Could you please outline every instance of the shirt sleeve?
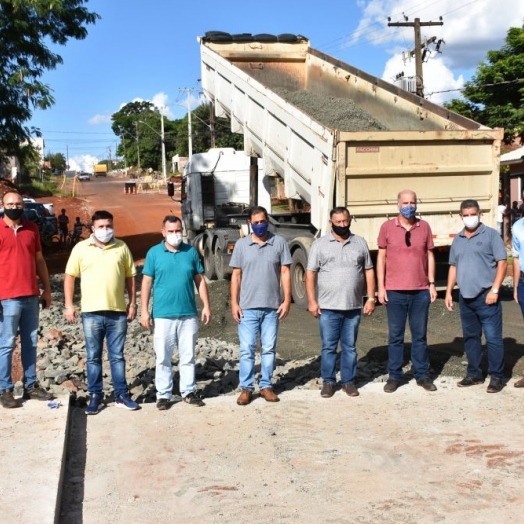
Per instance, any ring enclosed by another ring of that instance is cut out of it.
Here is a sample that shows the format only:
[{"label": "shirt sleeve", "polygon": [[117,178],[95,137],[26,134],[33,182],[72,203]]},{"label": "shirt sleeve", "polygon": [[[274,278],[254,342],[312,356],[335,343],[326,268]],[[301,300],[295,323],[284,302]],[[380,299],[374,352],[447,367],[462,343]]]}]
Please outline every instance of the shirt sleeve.
[{"label": "shirt sleeve", "polygon": [[377,240],[377,246],[382,249],[385,249],[387,246],[387,241],[386,226],[387,222],[383,223],[379,231],[379,234]]},{"label": "shirt sleeve", "polygon": [[318,272],[320,268],[319,263],[319,249],[318,244],[319,240],[313,241],[310,251],[307,266],[307,270]]}]

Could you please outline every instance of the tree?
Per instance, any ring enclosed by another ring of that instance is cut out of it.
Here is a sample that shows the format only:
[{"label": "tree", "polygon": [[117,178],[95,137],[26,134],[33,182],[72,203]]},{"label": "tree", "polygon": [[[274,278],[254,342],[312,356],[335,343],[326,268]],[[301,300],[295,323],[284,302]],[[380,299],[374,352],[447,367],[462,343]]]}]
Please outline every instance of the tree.
[{"label": "tree", "polygon": [[503,47],[497,51],[487,51],[487,61],[479,64],[475,75],[465,86],[463,93],[464,100],[455,99],[445,104],[446,107],[475,120],[489,127],[501,127],[505,129],[504,141],[509,144],[517,137],[524,141],[524,24],[521,28],[513,27],[509,29]]},{"label": "tree", "polygon": [[62,171],[66,170],[67,161],[63,153],[55,153],[49,152],[45,157],[45,161],[49,162],[52,172],[58,171],[62,172]]},{"label": "tree", "polygon": [[53,105],[54,100],[51,94],[51,88],[40,80],[45,71],[53,69],[62,62],[62,57],[50,49],[50,44],[61,46],[65,45],[69,39],[84,39],[87,34],[86,24],[94,24],[100,15],[90,12],[83,6],[89,0],[4,0],[0,0],[0,161],[8,156],[20,154],[21,142],[28,141],[31,136],[41,134],[35,127],[28,128],[25,123],[30,119],[35,108],[47,109]]}]

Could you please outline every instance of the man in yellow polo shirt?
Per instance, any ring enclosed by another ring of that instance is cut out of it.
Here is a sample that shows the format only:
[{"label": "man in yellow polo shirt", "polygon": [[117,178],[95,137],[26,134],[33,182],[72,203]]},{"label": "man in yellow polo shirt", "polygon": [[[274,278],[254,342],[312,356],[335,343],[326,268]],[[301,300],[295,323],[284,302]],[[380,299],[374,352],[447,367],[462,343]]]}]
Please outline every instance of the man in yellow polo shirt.
[{"label": "man in yellow polo shirt", "polygon": [[[66,267],[64,281],[65,315],[68,322],[76,322],[78,313],[73,304],[75,278],[81,278],[81,315],[86,345],[88,390],[91,398],[85,412],[89,415],[97,414],[103,399],[102,354],[104,339],[106,340],[116,406],[130,410],[138,409],[138,404],[130,398],[126,381],[124,347],[127,330],[127,324],[135,318],[137,313],[135,276],[136,270],[130,250],[124,242],[114,237],[113,214],[103,210],[94,212],[92,219],[92,235],[87,239],[78,243],[73,249]],[[125,295],[126,289],[129,300],[126,306]]]}]

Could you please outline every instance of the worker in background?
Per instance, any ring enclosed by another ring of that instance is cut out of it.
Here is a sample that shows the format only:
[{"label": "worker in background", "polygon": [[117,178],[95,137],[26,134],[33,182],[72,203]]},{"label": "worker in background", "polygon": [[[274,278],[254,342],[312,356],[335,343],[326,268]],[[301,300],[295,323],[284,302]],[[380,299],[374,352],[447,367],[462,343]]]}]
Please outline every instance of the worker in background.
[{"label": "worker in background", "polygon": [[426,221],[416,218],[417,204],[417,197],[414,191],[404,190],[397,195],[398,216],[382,224],[377,241],[378,247],[377,267],[378,297],[379,302],[386,306],[388,325],[388,369],[389,377],[383,389],[388,393],[395,392],[401,384],[403,377],[404,337],[406,325],[408,319],[412,338],[411,349],[412,371],[418,385],[431,392],[437,389],[429,375],[429,364],[427,340],[427,329],[430,303],[436,300],[434,247],[431,228]]},{"label": "worker in background", "polygon": [[69,219],[66,213],[66,209],[61,209],[61,213],[58,217],[59,235],[59,242],[65,244],[67,240],[68,234],[68,229]]},{"label": "worker in background", "polygon": [[[349,396],[358,396],[359,392],[355,384],[357,365],[356,343],[362,310],[367,315],[371,315],[375,309],[375,275],[368,245],[364,239],[351,233],[350,229],[351,221],[349,211],[343,207],[337,207],[330,211],[331,232],[321,237],[312,244],[308,261],[306,276],[306,286],[308,301],[308,310],[312,316],[318,319],[322,344],[321,353],[321,374],[323,385],[321,392],[322,398],[330,398],[335,393],[337,349],[340,341],[341,348],[340,371],[342,390]],[[368,299],[362,305],[364,292]]]},{"label": "worker in background", "polygon": [[[167,215],[162,222],[162,230],[163,240],[148,251],[142,273],[141,302],[141,325],[146,329],[153,329],[154,334],[153,341],[156,359],[155,383],[157,391],[157,409],[162,410],[168,409],[173,391],[172,358],[175,346],[177,346],[179,355],[180,392],[184,402],[192,406],[200,407],[206,405],[196,393],[195,372],[195,350],[199,329],[199,322],[194,290],[195,285],[203,304],[201,319],[207,326],[211,319],[211,312],[204,270],[197,251],[191,246],[182,242],[183,228],[180,218],[173,215]],[[149,312],[149,303],[153,291],[153,301],[152,316]]]},{"label": "worker in background", "polygon": [[465,226],[453,240],[450,251],[448,279],[445,300],[445,304],[449,312],[453,310],[452,290],[457,282],[459,287],[459,308],[466,354],[468,362],[466,376],[456,384],[460,387],[467,387],[484,383],[484,377],[481,367],[482,353],[482,331],[485,335],[488,357],[488,372],[491,377],[487,392],[494,393],[501,391],[504,386],[504,347],[502,335],[502,308],[499,298],[499,291],[506,274],[507,266],[507,255],[505,246],[498,232],[481,222],[482,214],[477,200],[467,199],[460,204],[460,215]]},{"label": "worker in background", "polygon": [[272,386],[272,375],[275,367],[277,338],[279,323],[287,317],[291,303],[291,287],[290,266],[293,261],[285,239],[268,231],[269,221],[266,209],[257,205],[248,211],[248,221],[251,231],[249,235],[236,241],[230,265],[233,269],[231,281],[231,309],[233,318],[238,324],[238,332],[240,344],[239,375],[241,393],[237,400],[238,405],[247,405],[252,401],[255,375],[255,352],[259,334],[261,343],[261,375],[259,383],[260,394],[267,402],[276,402],[280,400]]}]

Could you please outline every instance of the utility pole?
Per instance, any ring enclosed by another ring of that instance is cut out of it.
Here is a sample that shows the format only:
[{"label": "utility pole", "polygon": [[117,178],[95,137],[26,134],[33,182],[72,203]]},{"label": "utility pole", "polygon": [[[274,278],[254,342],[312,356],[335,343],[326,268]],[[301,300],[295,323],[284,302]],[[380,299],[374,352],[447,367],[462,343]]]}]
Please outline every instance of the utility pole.
[{"label": "utility pole", "polygon": [[388,27],[414,27],[415,36],[415,54],[416,94],[420,97],[424,97],[424,89],[422,65],[422,48],[420,27],[444,25],[442,20],[436,22],[421,22],[419,18],[415,18],[413,22],[407,22],[407,16],[405,22],[388,22]]},{"label": "utility pole", "polygon": [[181,88],[178,90],[187,92],[187,98],[188,120],[188,158],[190,159],[192,155],[192,130],[191,117],[190,98],[190,94],[197,90],[194,88]]},{"label": "utility pole", "polygon": [[167,182],[166,161],[165,139],[164,128],[164,116],[162,112],[160,112],[161,116],[161,135],[162,157],[162,168],[163,180],[165,184]]},{"label": "utility pole", "polygon": [[139,145],[138,126],[138,121],[135,121],[136,133],[137,151],[137,162],[138,166],[137,166],[139,173],[141,169],[140,162],[140,154]]},{"label": "utility pole", "polygon": [[209,113],[210,123],[209,127],[210,131],[210,144],[211,148],[215,148],[215,125],[214,106],[214,102],[210,102],[209,107],[210,115]]}]

